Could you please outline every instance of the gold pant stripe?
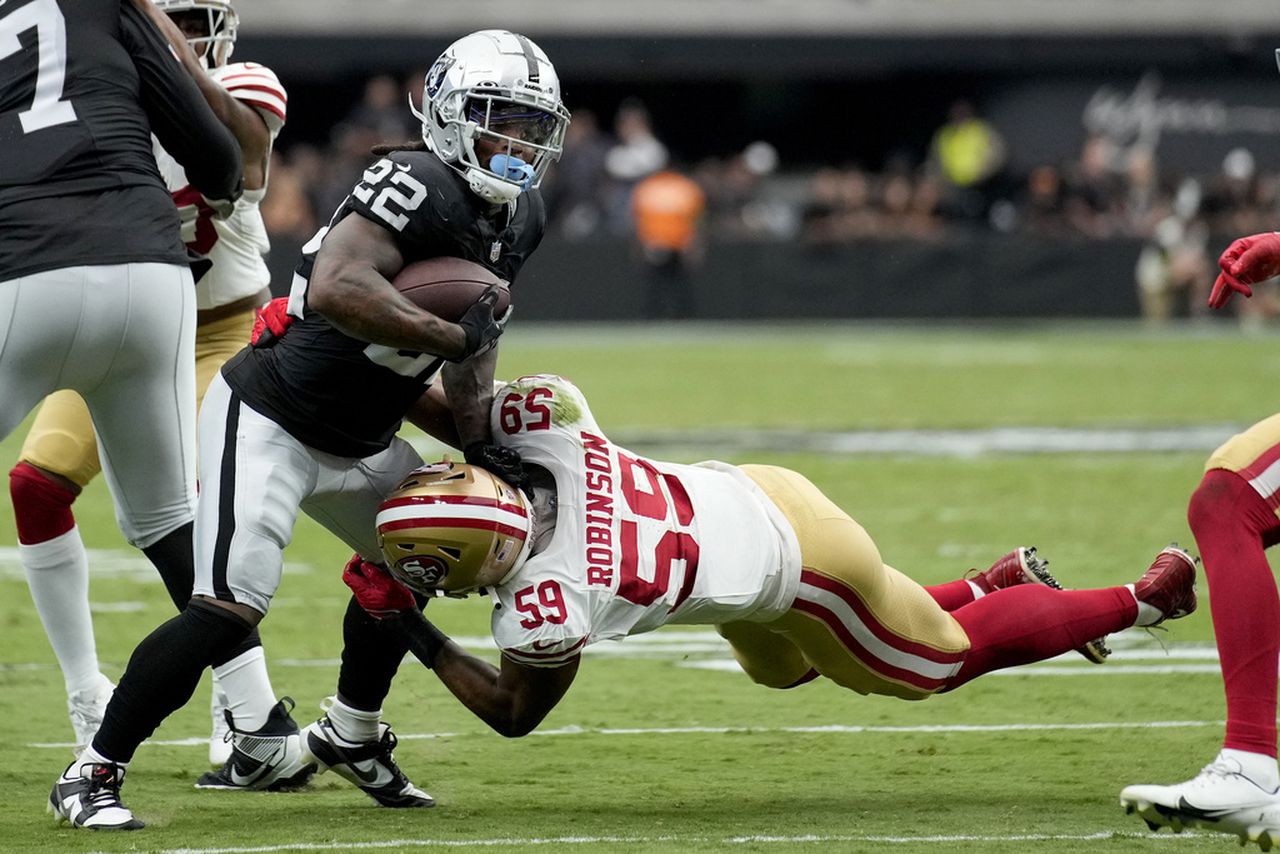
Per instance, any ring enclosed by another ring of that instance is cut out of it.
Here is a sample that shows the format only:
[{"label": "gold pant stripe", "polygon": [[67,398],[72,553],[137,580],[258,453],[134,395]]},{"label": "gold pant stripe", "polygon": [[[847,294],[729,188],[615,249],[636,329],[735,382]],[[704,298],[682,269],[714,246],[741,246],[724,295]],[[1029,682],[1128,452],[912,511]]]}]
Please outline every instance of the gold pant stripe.
[{"label": "gold pant stripe", "polygon": [[789,520],[800,543],[803,566],[801,592],[791,610],[776,620],[765,624],[731,623],[717,628],[733,647],[736,658],[753,680],[774,687],[785,687],[799,681],[811,668],[852,690],[919,700],[939,689],[962,662],[970,644],[961,626],[917,583],[884,563],[867,532],[800,474],[770,466],[742,466],[743,471],[759,485]]}]

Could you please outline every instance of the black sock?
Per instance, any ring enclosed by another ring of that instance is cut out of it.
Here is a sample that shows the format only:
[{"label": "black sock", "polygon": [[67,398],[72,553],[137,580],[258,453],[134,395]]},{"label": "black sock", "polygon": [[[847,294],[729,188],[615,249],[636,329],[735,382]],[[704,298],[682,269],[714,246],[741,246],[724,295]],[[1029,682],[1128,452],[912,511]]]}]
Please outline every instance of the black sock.
[{"label": "black sock", "polygon": [[158,571],[174,605],[180,611],[184,609],[191,598],[194,582],[194,564],[193,523],[187,523],[166,535],[152,545],[142,550]]},{"label": "black sock", "polygon": [[359,710],[375,711],[380,709],[399,666],[408,651],[408,643],[400,633],[387,630],[365,612],[353,596],[344,617],[344,643],[338,685],[338,694],[344,703]]},{"label": "black sock", "polygon": [[[189,523],[176,529],[143,551],[157,569],[175,606],[181,611],[191,599],[194,583],[193,523]],[[262,645],[258,630],[256,626],[239,646],[214,660],[211,666],[218,666],[254,648]]]},{"label": "black sock", "polygon": [[225,653],[218,655],[210,661],[210,666],[217,667],[234,659],[251,649],[262,646],[258,629],[256,625],[245,638],[233,649]]},{"label": "black sock", "polygon": [[180,614],[158,627],[141,642],[135,650],[105,712],[103,723],[93,741],[93,748],[99,755],[116,762],[130,762],[138,745],[152,734],[162,721],[190,699],[205,668],[242,642],[251,629],[247,623],[229,611],[196,599]]}]

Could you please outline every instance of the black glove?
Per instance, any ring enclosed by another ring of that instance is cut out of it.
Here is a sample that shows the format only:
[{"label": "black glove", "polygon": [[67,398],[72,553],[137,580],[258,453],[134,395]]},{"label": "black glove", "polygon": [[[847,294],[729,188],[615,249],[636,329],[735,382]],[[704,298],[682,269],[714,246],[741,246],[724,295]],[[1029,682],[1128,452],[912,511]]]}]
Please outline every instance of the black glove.
[{"label": "black glove", "polygon": [[497,340],[503,333],[506,321],[511,316],[510,306],[501,321],[495,319],[494,309],[499,293],[499,285],[495,284],[489,287],[463,315],[458,322],[465,334],[465,351],[449,361],[458,362],[464,361],[472,356],[486,351],[496,345]]},{"label": "black glove", "polygon": [[464,449],[464,459],[469,464],[481,467],[496,475],[509,484],[526,491],[529,486],[529,476],[525,471],[519,453],[511,448],[478,441],[470,444]]}]

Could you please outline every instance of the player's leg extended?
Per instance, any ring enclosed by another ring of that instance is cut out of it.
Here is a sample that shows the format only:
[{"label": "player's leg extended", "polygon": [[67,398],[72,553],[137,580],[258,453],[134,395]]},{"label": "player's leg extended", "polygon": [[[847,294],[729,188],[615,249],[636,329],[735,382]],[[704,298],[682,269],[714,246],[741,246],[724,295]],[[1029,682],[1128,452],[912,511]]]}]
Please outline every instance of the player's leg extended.
[{"label": "player's leg extended", "polygon": [[798,594],[790,611],[764,626],[792,642],[819,673],[854,691],[920,699],[942,688],[959,669],[969,644],[958,624],[918,585],[883,564],[877,548],[867,532],[802,476],[782,469],[763,466],[743,466],[743,471],[756,481],[790,521],[799,540],[803,567]]},{"label": "player's leg extended", "polygon": [[[249,608],[264,615],[280,582],[284,548],[290,543],[300,504],[316,483],[318,468],[311,451],[273,422],[244,405],[220,376],[214,377],[201,407],[200,446],[201,497],[197,518],[195,594]],[[292,700],[275,701],[257,638],[250,635],[232,649],[219,650],[209,661],[224,688],[234,731],[231,755],[223,768],[200,777],[198,788],[248,789],[285,788],[302,784],[311,774],[303,762],[299,730],[289,714]]]},{"label": "player's leg extended", "polygon": [[96,439],[87,406],[76,392],[64,390],[50,395],[42,404],[24,442],[18,464],[10,471],[10,492],[19,539],[19,556],[35,606],[63,673],[68,699],[68,707],[79,750],[88,744],[99,725],[113,686],[100,672],[88,599],[88,558],[70,507],[80,492],[100,472]]},{"label": "player's leg extended", "polygon": [[1217,757],[1194,778],[1174,785],[1133,785],[1122,790],[1121,803],[1131,812],[1139,812],[1151,826],[1196,826],[1228,832],[1269,847],[1280,842],[1280,777],[1276,763],[1277,656],[1280,652],[1280,597],[1263,549],[1280,540],[1280,493],[1280,416],[1273,416],[1234,436],[1210,456],[1203,479],[1189,501],[1188,520],[1202,555],[1226,695],[1227,721],[1224,745]]},{"label": "player's leg extended", "polygon": [[1280,538],[1280,414],[1263,421],[1225,443],[1209,458],[1204,478],[1189,502],[1188,519],[1201,554],[1209,590],[1214,629],[1224,678],[1227,708],[1225,747],[1276,757],[1277,669],[1274,662],[1280,653],[1280,595],[1263,550]]},{"label": "player's leg extended", "polygon": [[[392,751],[397,741],[388,724],[382,721],[382,704],[409,646],[396,635],[382,631],[353,597],[349,602],[343,624],[344,646],[336,696],[327,708],[327,714],[303,730],[309,753],[321,770],[331,768],[363,790],[380,805],[391,807],[431,807],[435,802],[429,794],[413,785],[395,762]],[[396,438],[385,451],[360,461],[331,457],[323,468],[316,488],[303,504],[303,510],[369,561],[383,562],[373,523],[379,505],[409,471],[421,464],[421,459],[408,443]]]},{"label": "player's leg extended", "polygon": [[[209,748],[209,761],[212,766],[223,766],[231,755],[230,732],[226,719],[229,703],[223,681],[233,682],[232,691],[252,709],[269,709],[275,705],[275,695],[270,683],[264,652],[255,635],[249,640],[254,642],[233,659],[215,668],[213,674],[210,708],[212,724]],[[248,310],[209,321],[202,312],[197,316],[195,356],[197,403],[201,403],[208,387],[225,362],[248,343],[254,322],[254,311]],[[257,729],[263,722],[247,709],[240,709],[248,730]]]}]

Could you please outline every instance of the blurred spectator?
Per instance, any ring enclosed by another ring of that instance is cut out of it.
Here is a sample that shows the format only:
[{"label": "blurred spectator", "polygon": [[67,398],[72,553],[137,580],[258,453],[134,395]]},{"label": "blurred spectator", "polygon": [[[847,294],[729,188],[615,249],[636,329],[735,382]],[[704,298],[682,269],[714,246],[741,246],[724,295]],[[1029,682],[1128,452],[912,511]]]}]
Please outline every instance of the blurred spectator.
[{"label": "blurred spectator", "polygon": [[619,107],[615,117],[615,130],[616,142],[608,151],[605,158],[605,169],[611,183],[606,192],[606,213],[610,231],[616,234],[626,234],[630,229],[630,201],[633,189],[637,182],[663,168],[668,160],[668,149],[654,134],[648,109],[638,100],[633,98],[624,101]]},{"label": "blurred spectator", "polygon": [[269,192],[261,205],[261,211],[268,233],[276,237],[286,237],[305,242],[317,229],[316,218],[302,177],[280,152],[276,151],[271,155],[270,170],[271,180]]},{"label": "blurred spectator", "polygon": [[1193,210],[1176,211],[1163,219],[1155,226],[1152,240],[1141,250],[1135,272],[1142,314],[1149,322],[1164,323],[1176,316],[1202,316],[1207,313],[1206,303],[1209,287],[1214,277],[1212,271],[1214,266],[1207,252],[1208,230]]},{"label": "blurred spectator", "polygon": [[380,142],[398,142],[419,137],[419,127],[411,122],[412,116],[407,110],[402,97],[403,87],[390,75],[379,75],[370,79],[365,86],[362,100],[344,117],[335,129],[335,134],[359,136],[361,143],[367,148]]},{"label": "blurred spectator", "polygon": [[701,223],[706,201],[705,194],[695,181],[675,171],[665,169],[636,183],[630,199],[638,252],[647,282],[645,316],[652,318],[692,318],[697,314],[690,272],[701,256]]},{"label": "blurred spectator", "polygon": [[615,179],[627,183],[634,183],[666,166],[668,158],[667,148],[654,134],[648,109],[637,99],[628,99],[619,106],[615,119],[616,144],[608,151],[605,162],[608,174]]},{"label": "blurred spectator", "polygon": [[549,176],[551,180],[544,183],[550,215],[560,223],[565,234],[572,238],[581,238],[596,232],[604,218],[606,182],[605,160],[612,146],[611,141],[600,128],[595,113],[587,109],[575,109],[567,132],[561,161]]},{"label": "blurred spectator", "polygon": [[1066,207],[1068,222],[1075,231],[1091,237],[1111,237],[1118,229],[1118,211],[1122,185],[1112,167],[1117,156],[1115,146],[1103,136],[1093,135],[1085,140],[1080,157],[1069,174]]},{"label": "blurred spectator", "polygon": [[973,220],[984,215],[997,177],[1006,162],[1004,139],[990,123],[977,116],[971,103],[962,100],[954,103],[949,110],[947,122],[936,131],[931,142],[931,155],[937,171],[947,185],[947,205],[958,216]]}]

